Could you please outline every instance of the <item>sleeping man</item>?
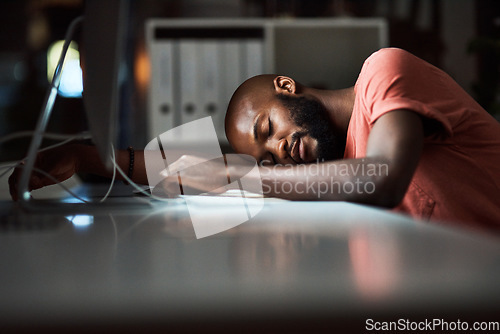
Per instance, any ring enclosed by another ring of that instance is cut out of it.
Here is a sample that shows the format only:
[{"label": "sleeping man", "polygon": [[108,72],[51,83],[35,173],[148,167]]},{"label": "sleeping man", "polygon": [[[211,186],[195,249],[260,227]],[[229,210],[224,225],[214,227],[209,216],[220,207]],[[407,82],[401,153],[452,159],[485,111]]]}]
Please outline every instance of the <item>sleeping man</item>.
[{"label": "sleeping man", "polygon": [[[247,80],[235,92],[229,104],[225,122],[227,139],[235,152],[250,155],[259,162],[259,174],[265,195],[295,200],[348,201],[378,206],[406,213],[418,219],[500,231],[500,124],[474,101],[460,86],[441,70],[400,49],[388,48],[374,53],[365,62],[354,87],[340,90],[320,90],[304,86],[289,77],[278,75],[260,75]],[[101,163],[94,147],[76,144],[40,154],[36,164],[59,180],[64,180],[79,171],[104,175],[110,175]],[[136,150],[132,178],[134,182],[147,184],[144,156]],[[182,186],[209,190],[207,177],[182,178]],[[54,183],[47,178],[35,173],[31,179],[30,188],[34,189]],[[116,162],[126,171],[130,165],[129,151],[119,151]],[[9,179],[11,195],[16,200],[19,169]],[[183,156],[173,164],[192,164],[197,158],[193,156]],[[225,169],[215,168],[208,175],[227,173]],[[231,177],[238,177],[238,171],[230,168],[227,172]]]}]

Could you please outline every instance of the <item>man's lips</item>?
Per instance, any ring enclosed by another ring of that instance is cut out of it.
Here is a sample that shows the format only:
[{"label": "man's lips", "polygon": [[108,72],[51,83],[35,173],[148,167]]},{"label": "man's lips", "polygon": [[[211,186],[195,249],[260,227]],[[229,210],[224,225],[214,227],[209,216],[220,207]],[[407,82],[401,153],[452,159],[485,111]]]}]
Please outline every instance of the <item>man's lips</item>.
[{"label": "man's lips", "polygon": [[299,148],[299,155],[301,159],[302,162],[304,162],[306,158],[305,149],[304,145],[305,145],[303,140],[301,138],[299,145],[300,143]]}]

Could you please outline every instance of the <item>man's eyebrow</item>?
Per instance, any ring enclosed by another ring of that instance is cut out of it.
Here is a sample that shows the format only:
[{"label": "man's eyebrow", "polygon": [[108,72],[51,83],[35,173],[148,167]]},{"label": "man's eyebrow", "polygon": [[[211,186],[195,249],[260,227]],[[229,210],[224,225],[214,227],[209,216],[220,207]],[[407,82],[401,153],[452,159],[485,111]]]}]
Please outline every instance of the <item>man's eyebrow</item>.
[{"label": "man's eyebrow", "polygon": [[255,141],[258,141],[258,121],[260,117],[260,114],[256,119],[254,123],[253,130],[254,137]]}]

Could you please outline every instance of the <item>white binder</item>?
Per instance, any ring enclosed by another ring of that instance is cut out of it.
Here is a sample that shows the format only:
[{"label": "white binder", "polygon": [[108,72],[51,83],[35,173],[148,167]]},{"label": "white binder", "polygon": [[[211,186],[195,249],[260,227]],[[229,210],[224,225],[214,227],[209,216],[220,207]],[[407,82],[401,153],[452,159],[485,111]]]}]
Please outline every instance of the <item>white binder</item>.
[{"label": "white binder", "polygon": [[174,47],[172,41],[159,41],[150,44],[151,68],[155,71],[151,77],[149,114],[148,125],[148,132],[150,136],[155,136],[167,130],[172,128],[176,125],[174,121],[175,117],[176,109],[174,90]]},{"label": "white binder", "polygon": [[[180,78],[180,121],[182,125],[195,120],[205,115],[202,114],[201,101],[199,91],[200,87],[199,87],[201,63],[201,52],[200,41],[195,39],[181,39],[179,42],[179,62],[178,64],[180,72],[179,80]],[[182,138],[178,139],[190,141],[195,140],[196,133],[182,133]]]},{"label": "white binder", "polygon": [[243,79],[244,80],[260,74],[263,74],[264,70],[263,66],[264,64],[263,57],[264,51],[263,40],[253,39],[249,39],[244,43],[245,53],[245,58],[246,62],[244,65],[244,69],[245,71]]},{"label": "white binder", "polygon": [[224,64],[223,71],[222,93],[222,97],[224,106],[224,111],[226,110],[230,99],[235,89],[241,84],[243,75],[242,66],[241,51],[242,41],[228,39],[222,41],[220,46],[222,63]]},{"label": "white binder", "polygon": [[225,110],[221,94],[221,72],[224,66],[220,58],[220,40],[212,39],[205,39],[200,42],[199,56],[200,64],[198,85],[200,117],[211,116],[214,123],[219,125],[216,129],[217,136],[220,140],[224,140],[225,136],[224,129],[220,126],[224,121]]}]

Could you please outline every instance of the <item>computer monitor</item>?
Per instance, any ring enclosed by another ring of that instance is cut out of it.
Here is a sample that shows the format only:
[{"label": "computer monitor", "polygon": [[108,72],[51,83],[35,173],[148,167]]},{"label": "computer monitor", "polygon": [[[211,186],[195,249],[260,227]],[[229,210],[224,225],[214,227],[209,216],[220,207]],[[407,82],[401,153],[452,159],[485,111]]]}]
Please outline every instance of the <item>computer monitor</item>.
[{"label": "computer monitor", "polygon": [[112,143],[116,145],[118,136],[118,122],[120,102],[120,88],[124,78],[122,65],[124,56],[124,51],[128,18],[128,2],[124,0],[86,0],[85,6],[82,37],[83,51],[82,65],[84,90],[83,95],[84,105],[92,137],[102,160],[108,168],[112,168],[112,163],[110,159]]},{"label": "computer monitor", "polygon": [[113,144],[117,144],[118,128],[120,84],[123,79],[120,72],[124,51],[128,11],[128,0],[86,0],[84,6],[84,16],[74,20],[69,27],[65,39],[65,44],[42,108],[30,146],[19,184],[19,199],[23,208],[40,208],[30,196],[29,189],[29,181],[40,145],[57,96],[57,92],[60,81],[64,59],[69,43],[74,36],[77,29],[82,28],[82,64],[84,85],[83,98],[90,131],[103,163],[110,168],[113,164],[110,158]]}]

